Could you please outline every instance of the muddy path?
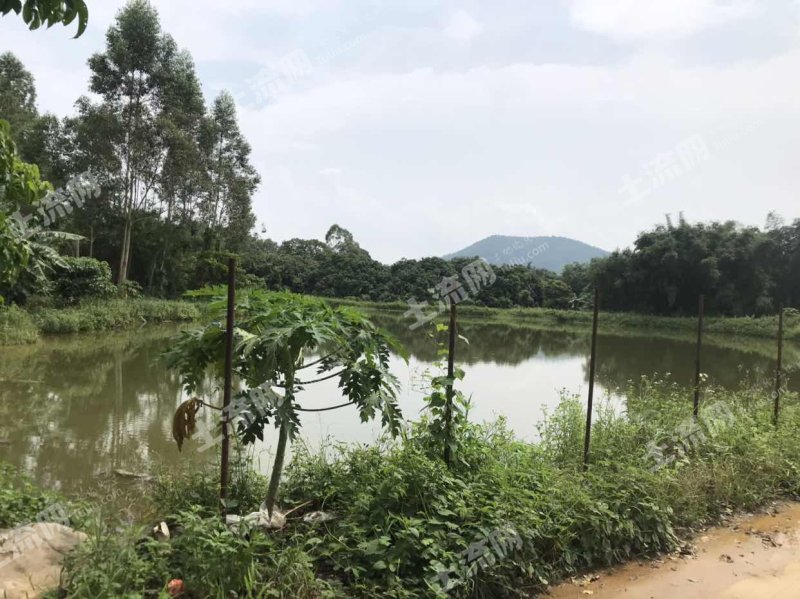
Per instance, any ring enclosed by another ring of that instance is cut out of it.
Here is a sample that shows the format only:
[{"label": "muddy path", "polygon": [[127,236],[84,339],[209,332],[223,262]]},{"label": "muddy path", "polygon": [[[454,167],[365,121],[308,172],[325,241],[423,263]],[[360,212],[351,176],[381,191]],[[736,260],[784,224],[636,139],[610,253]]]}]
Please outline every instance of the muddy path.
[{"label": "muddy path", "polygon": [[781,503],[775,505],[767,514],[734,518],[727,526],[708,530],[692,543],[692,551],[687,551],[688,555],[675,554],[651,561],[634,562],[610,571],[600,571],[596,575],[577,579],[552,589],[549,597],[553,599],[584,599],[588,596],[598,599],[800,599],[800,503]]}]

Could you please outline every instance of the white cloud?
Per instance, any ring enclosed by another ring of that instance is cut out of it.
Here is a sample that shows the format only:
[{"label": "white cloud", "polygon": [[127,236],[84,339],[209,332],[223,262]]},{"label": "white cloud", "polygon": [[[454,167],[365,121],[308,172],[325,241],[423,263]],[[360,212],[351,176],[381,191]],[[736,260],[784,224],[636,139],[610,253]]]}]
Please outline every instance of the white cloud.
[{"label": "white cloud", "polygon": [[483,30],[483,26],[467,12],[460,10],[451,16],[444,30],[444,34],[449,38],[460,41],[469,41],[481,34]]},{"label": "white cloud", "polygon": [[753,0],[568,0],[573,21],[580,28],[624,41],[659,38],[678,38],[711,27],[717,26],[727,22],[752,16],[757,10]]},{"label": "white cloud", "polygon": [[[350,58],[334,60],[266,106],[241,105],[239,123],[253,147],[253,161],[263,178],[254,207],[273,239],[321,236],[334,221],[351,230],[362,245],[380,259],[447,253],[489,234],[564,234],[607,248],[629,243],[638,231],[662,220],[664,212],[687,211],[687,217],[733,218],[759,225],[768,209],[782,210],[790,219],[799,216],[793,191],[800,186],[800,174],[791,161],[791,145],[800,133],[800,88],[793,80],[800,67],[800,47],[782,54],[741,51],[753,60],[727,63],[704,60],[703,48],[672,43],[626,49],[630,54],[604,56],[592,38],[556,20],[525,19],[500,7],[482,23],[463,11],[452,11],[414,0],[414,14],[398,16],[410,3],[387,8],[385,22],[376,22],[367,42]],[[328,19],[347,23],[361,16],[351,3],[322,4],[322,0],[223,3],[158,0],[165,29],[194,54],[210,102],[210,88],[243,86],[255,63],[266,63],[296,48],[312,48],[320,26],[334,27]],[[737,0],[725,4],[719,0],[565,0],[578,27],[622,40],[670,40],[751,14],[752,4]],[[87,57],[103,48],[103,32],[124,0],[107,0],[94,11],[89,33],[75,41],[67,31],[31,32],[0,18],[0,51],[11,47],[36,75],[42,107],[64,115],[88,85]],[[693,134],[704,134],[722,124],[750,122],[762,116],[767,124],[729,154],[722,153],[685,178],[624,212],[619,209],[621,176]],[[566,54],[542,50],[536,27],[561,27],[551,34],[576,45]],[[723,43],[742,45],[740,37],[722,32]],[[460,45],[479,37],[481,42],[468,52]],[[526,23],[522,38],[512,39],[521,21]],[[279,29],[278,38],[263,33],[271,27]]]},{"label": "white cloud", "polygon": [[[755,116],[766,116],[787,133],[800,134],[800,89],[785,75],[800,70],[800,49],[766,61],[715,67],[690,67],[659,58],[645,57],[620,66],[595,66],[516,64],[496,68],[479,67],[460,72],[439,72],[432,69],[334,80],[303,92],[281,97],[277,103],[243,114],[243,124],[262,163],[281,163],[301,185],[291,203],[266,181],[256,201],[256,210],[275,223],[270,230],[281,238],[280,231],[316,236],[333,222],[344,219],[361,244],[383,260],[449,251],[490,234],[563,234],[608,247],[628,244],[636,232],[662,219],[664,211],[686,210],[689,216],[699,211],[761,224],[766,206],[746,200],[759,184],[780,190],[771,206],[793,214],[790,190],[797,176],[766,165],[783,160],[773,134],[766,128],[757,143],[739,149],[738,167],[725,162],[727,154],[718,155],[716,166],[701,169],[630,211],[622,211],[619,190],[622,174],[640,169],[641,163],[692,134],[706,134],[724,123],[751,122]],[[730,169],[750,178],[745,185]],[[336,172],[347,172],[346,187]]]}]

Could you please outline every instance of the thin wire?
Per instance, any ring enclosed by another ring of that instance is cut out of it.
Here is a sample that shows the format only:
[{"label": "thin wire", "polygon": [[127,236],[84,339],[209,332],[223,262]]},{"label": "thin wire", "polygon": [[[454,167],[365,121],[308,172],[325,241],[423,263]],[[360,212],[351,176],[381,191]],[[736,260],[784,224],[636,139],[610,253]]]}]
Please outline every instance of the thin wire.
[{"label": "thin wire", "polygon": [[343,408],[355,404],[351,401],[344,404],[339,405],[326,408],[318,409],[312,409],[296,408],[297,411],[302,412],[307,412],[314,413],[325,412]]}]

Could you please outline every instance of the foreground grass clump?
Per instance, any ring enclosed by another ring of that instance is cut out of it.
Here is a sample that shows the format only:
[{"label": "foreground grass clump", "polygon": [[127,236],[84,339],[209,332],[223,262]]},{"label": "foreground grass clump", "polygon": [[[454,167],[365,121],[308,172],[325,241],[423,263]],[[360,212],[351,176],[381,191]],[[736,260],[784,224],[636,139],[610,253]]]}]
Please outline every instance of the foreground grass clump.
[{"label": "foreground grass clump", "polygon": [[37,516],[51,506],[58,500],[56,495],[38,489],[24,476],[15,471],[10,465],[0,462],[0,529],[12,528],[16,526],[29,523],[36,520]]},{"label": "foreground grass clump", "polygon": [[38,340],[39,334],[38,327],[29,313],[15,306],[6,307],[0,306],[0,346],[5,345],[22,345],[32,343]]},{"label": "foreground grass clump", "polygon": [[[449,583],[448,597],[522,597],[543,590],[546,585],[579,572],[673,549],[681,538],[735,510],[752,509],[778,497],[792,496],[800,490],[800,438],[795,434],[800,417],[796,396],[787,395],[778,430],[772,425],[769,393],[757,388],[734,393],[708,389],[698,423],[704,438],[697,440],[687,394],[671,383],[644,379],[630,388],[626,414],[600,409],[593,432],[592,464],[586,473],[581,466],[584,413],[579,399],[568,398],[541,424],[539,443],[516,440],[502,422],[462,429],[456,464],[449,471],[440,460],[440,447],[424,422],[413,426],[401,442],[327,449],[319,452],[296,450],[279,502],[286,509],[296,508],[284,530],[267,535],[253,530],[247,537],[225,529],[215,514],[216,478],[204,474],[166,479],[157,486],[155,499],[177,532],[170,544],[144,540],[141,532],[132,531],[127,538],[110,529],[100,532],[68,561],[65,583],[69,596],[157,596],[172,577],[184,580],[188,597],[445,597],[440,585]],[[255,508],[263,478],[239,468],[234,496],[243,514]],[[305,523],[301,516],[317,509],[335,516],[327,522]],[[516,539],[499,552],[493,542],[511,535]],[[661,463],[654,460],[653,441],[663,447]],[[690,445],[684,441],[690,429],[696,437]]]},{"label": "foreground grass clump", "polygon": [[151,323],[192,321],[200,316],[198,308],[189,302],[144,298],[129,299],[99,300],[85,302],[73,307],[36,309],[32,311],[32,316],[42,334],[76,333],[129,328]]}]

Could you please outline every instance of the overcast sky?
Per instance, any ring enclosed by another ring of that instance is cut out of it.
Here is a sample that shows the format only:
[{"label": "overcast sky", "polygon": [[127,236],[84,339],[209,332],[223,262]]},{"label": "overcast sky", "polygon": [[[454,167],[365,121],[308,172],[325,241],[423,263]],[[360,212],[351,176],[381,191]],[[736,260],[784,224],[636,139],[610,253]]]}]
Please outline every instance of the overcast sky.
[{"label": "overcast sky", "polygon": [[[770,209],[792,219],[800,217],[800,7],[798,0],[505,0],[462,2],[425,0],[157,0],[163,27],[194,56],[208,102],[225,88],[237,99],[241,126],[253,147],[253,162],[263,178],[253,206],[271,239],[321,238],[333,222],[351,230],[361,245],[382,261],[449,253],[491,234],[569,236],[606,249],[629,246],[639,232],[682,210],[690,221],[722,219],[762,226]],[[12,50],[36,76],[40,110],[67,116],[88,85],[87,58],[104,47],[104,34],[124,0],[90,0],[90,27],[80,40],[71,40],[74,28],[28,33],[20,19],[0,18],[0,51]]]}]

